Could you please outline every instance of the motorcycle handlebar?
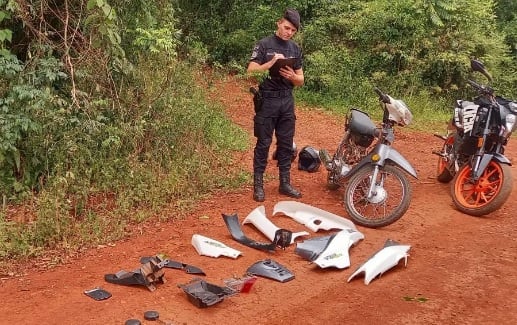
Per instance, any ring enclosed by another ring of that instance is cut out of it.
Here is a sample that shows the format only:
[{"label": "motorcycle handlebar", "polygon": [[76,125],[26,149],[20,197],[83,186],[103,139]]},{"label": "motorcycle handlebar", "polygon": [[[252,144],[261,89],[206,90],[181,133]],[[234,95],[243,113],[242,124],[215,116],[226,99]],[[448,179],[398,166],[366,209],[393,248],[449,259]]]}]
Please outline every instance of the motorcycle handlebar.
[{"label": "motorcycle handlebar", "polygon": [[474,81],[469,79],[470,80],[467,80],[469,84],[473,87],[481,94],[493,96],[494,92],[494,90],[490,87],[479,84]]},{"label": "motorcycle handlebar", "polygon": [[374,87],[374,91],[379,95],[379,100],[383,102],[384,103],[389,104],[391,102],[389,96],[381,91],[378,87]]}]

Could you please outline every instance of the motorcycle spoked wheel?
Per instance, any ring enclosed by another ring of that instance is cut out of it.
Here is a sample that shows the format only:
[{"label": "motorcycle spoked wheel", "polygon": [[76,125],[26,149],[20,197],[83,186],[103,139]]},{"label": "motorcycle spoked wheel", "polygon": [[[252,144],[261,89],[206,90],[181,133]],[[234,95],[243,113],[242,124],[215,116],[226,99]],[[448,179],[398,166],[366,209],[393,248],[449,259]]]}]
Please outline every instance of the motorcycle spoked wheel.
[{"label": "motorcycle spoked wheel", "polygon": [[411,184],[402,170],[392,165],[386,165],[379,170],[377,182],[377,195],[368,201],[367,196],[374,167],[373,165],[367,165],[352,176],[349,180],[345,190],[344,201],[346,210],[354,222],[362,226],[373,228],[378,228],[386,226],[393,223],[402,217],[408,209],[411,201],[412,190]]},{"label": "motorcycle spoked wheel", "polygon": [[497,210],[506,202],[512,191],[513,183],[510,166],[506,164],[501,164],[496,161],[492,160],[488,165],[478,181],[474,183],[470,180],[471,169],[470,165],[466,165],[460,169],[456,175],[451,187],[451,193],[453,201],[458,210],[469,215],[476,216],[482,216]]},{"label": "motorcycle spoked wheel", "polygon": [[[449,168],[449,164],[448,160],[444,157],[438,157],[437,172],[437,180],[442,183],[449,183],[455,176],[450,172]],[[441,152],[449,156],[449,155],[454,149],[453,145],[454,143],[454,135],[449,135],[446,140],[444,144]]]}]

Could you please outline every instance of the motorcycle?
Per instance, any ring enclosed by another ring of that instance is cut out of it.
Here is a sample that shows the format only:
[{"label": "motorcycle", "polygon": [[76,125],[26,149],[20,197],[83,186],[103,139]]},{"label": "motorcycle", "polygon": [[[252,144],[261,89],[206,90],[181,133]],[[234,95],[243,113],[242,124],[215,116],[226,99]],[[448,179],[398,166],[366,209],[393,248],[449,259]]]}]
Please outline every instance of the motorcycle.
[{"label": "motorcycle", "polygon": [[[469,215],[476,216],[486,215],[500,208],[510,196],[513,185],[511,170],[511,162],[504,154],[505,148],[512,133],[516,128],[517,102],[500,97],[491,87],[468,80],[469,84],[475,89],[478,94],[473,101],[463,100],[457,100],[454,109],[454,114],[449,124],[445,136],[434,134],[443,141],[442,150],[432,152],[438,156],[437,180],[442,183],[448,183],[452,181],[451,194],[454,204],[458,210]],[[492,78],[482,62],[472,59],[471,64],[472,70],[481,73],[491,82]]]},{"label": "motorcycle", "polygon": [[379,97],[380,106],[383,110],[382,125],[378,128],[367,113],[355,108],[351,108],[345,120],[344,135],[332,158],[326,149],[320,149],[320,159],[328,172],[327,179],[327,188],[334,190],[344,186],[344,204],[346,210],[354,222],[365,227],[376,228],[383,227],[393,223],[403,216],[410,206],[412,191],[411,184],[405,173],[417,178],[417,174],[411,164],[397,151],[392,146],[395,138],[394,133],[394,125],[404,126],[409,124],[412,120],[412,113],[403,101],[395,99],[384,93],[378,88],[373,88]]}]

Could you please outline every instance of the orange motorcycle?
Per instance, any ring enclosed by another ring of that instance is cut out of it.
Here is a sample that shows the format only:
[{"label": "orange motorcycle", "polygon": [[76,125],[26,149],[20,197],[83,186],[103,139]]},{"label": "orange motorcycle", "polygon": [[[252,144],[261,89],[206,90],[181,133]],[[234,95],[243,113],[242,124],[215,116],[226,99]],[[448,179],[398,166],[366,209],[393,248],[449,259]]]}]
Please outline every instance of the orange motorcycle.
[{"label": "orange motorcycle", "polygon": [[[511,172],[511,162],[504,154],[507,143],[516,127],[517,103],[496,95],[491,87],[468,80],[469,84],[477,91],[478,95],[473,101],[457,100],[454,110],[454,115],[449,125],[445,136],[434,134],[444,141],[441,151],[432,151],[438,156],[437,181],[444,183],[448,183],[452,181],[451,190],[452,199],[457,209],[469,215],[476,216],[482,216],[490,213],[500,208],[510,196],[513,184]],[[471,67],[474,71],[482,73],[490,82],[492,78],[481,61],[471,59]]]}]

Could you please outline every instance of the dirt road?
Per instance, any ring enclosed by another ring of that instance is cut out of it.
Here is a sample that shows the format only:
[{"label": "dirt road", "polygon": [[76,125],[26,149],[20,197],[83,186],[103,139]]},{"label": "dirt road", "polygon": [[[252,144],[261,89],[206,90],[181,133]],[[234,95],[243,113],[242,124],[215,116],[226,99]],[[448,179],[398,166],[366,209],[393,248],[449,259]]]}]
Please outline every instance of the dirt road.
[{"label": "dirt road", "polygon": [[[173,209],[165,209],[162,215],[172,217],[170,222],[153,224],[142,229],[140,234],[119,242],[87,251],[79,257],[48,271],[30,266],[22,275],[2,278],[0,285],[0,324],[123,324],[127,319],[136,318],[147,324],[160,323],[144,320],[143,313],[148,310],[158,310],[161,320],[176,324],[493,324],[516,324],[517,317],[517,241],[513,233],[517,227],[517,216],[513,205],[517,198],[517,185],[505,207],[487,217],[477,218],[468,216],[454,210],[447,186],[434,180],[436,158],[430,151],[439,147],[439,141],[430,134],[398,129],[395,147],[415,166],[419,177],[412,181],[414,192],[410,209],[398,222],[382,229],[358,228],[366,238],[350,249],[351,267],[343,270],[318,268],[294,253],[295,244],[270,254],[241,245],[232,239],[221,217],[222,213],[237,213],[241,221],[259,204],[252,200],[251,188],[242,188],[230,193],[220,193],[203,202],[184,220],[172,220],[175,214]],[[249,293],[241,293],[209,308],[198,308],[188,301],[186,295],[177,285],[187,283],[194,277],[181,270],[165,269],[166,282],[152,292],[143,287],[129,287],[106,283],[103,275],[121,270],[131,271],[137,267],[140,257],[152,255],[163,252],[174,260],[199,267],[207,274],[204,280],[221,286],[224,279],[243,275],[249,266],[257,261],[270,258],[284,265],[295,274],[295,279],[284,284],[260,277]],[[342,134],[342,122],[321,112],[299,110],[295,140],[299,148],[305,145],[334,150]],[[383,245],[388,238],[411,246],[407,267],[401,263],[367,286],[360,277],[348,283],[347,279],[355,269]],[[292,182],[303,191],[301,201],[347,218],[341,202],[342,191],[328,191],[325,185],[326,173],[322,170],[315,173],[303,172],[293,168]],[[214,95],[224,101],[229,115],[235,122],[250,131],[252,126],[251,99],[246,85],[231,79],[214,87]],[[277,193],[278,180],[274,162],[268,165],[265,203],[266,213],[276,225],[295,231],[308,231],[312,237],[330,232],[314,232],[284,216],[272,216],[273,206],[279,201],[289,199]],[[192,234],[200,234],[220,241],[241,251],[243,255],[235,259],[225,257],[213,258],[198,255],[191,243]],[[105,301],[96,301],[84,295],[83,291],[100,285],[113,295]],[[251,225],[242,225],[243,230],[248,237],[261,241],[266,239]],[[509,158],[517,162],[517,141],[512,141],[508,148]],[[252,147],[238,158],[251,169]],[[515,181],[517,169],[512,167]]]}]

